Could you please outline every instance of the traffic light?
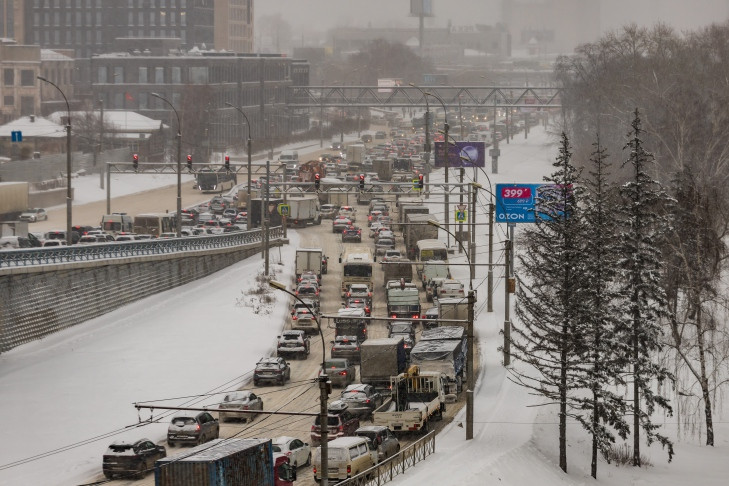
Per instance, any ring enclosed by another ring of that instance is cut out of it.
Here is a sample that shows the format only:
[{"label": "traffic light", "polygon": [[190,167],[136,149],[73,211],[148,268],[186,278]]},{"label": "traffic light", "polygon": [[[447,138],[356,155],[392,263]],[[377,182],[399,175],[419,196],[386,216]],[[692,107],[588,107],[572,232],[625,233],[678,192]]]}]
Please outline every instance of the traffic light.
[{"label": "traffic light", "polygon": [[226,171],[230,172],[230,159],[229,155],[225,155],[225,167]]},{"label": "traffic light", "polygon": [[423,174],[420,174],[418,177],[418,189],[422,190],[424,187],[424,183]]},{"label": "traffic light", "polygon": [[192,162],[192,157],[189,153],[187,156],[187,167],[189,171],[192,171],[193,167]]},{"label": "traffic light", "polygon": [[139,161],[139,157],[137,153],[133,154],[133,168],[135,172],[138,170]]},{"label": "traffic light", "polygon": [[315,173],[314,178],[315,189],[318,191],[320,188],[320,175],[319,173]]},{"label": "traffic light", "polygon": [[364,190],[365,186],[365,178],[364,174],[360,174],[359,179],[359,186],[360,190]]}]

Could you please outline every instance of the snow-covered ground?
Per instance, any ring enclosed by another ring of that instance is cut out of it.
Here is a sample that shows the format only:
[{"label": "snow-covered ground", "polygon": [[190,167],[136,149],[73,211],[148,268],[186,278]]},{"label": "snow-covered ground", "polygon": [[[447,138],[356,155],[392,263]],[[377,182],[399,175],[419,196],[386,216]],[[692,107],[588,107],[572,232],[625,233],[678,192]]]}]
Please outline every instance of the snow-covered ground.
[{"label": "snow-covered ground", "polygon": [[[124,429],[139,420],[132,402],[234,389],[254,367],[256,359],[272,350],[279,328],[269,323],[284,321],[286,299],[278,295],[278,306],[267,317],[237,303],[263,264],[255,256],[199,281],[150,297],[64,331],[0,355],[0,416],[5,417],[0,452],[0,485],[72,485],[98,472],[102,453],[110,441],[137,438],[142,434],[156,441],[165,437],[166,424],[149,425],[142,429]],[[529,407],[539,401],[509,381],[497,351],[503,319],[503,287],[497,270],[493,314],[485,311],[485,267],[478,267],[474,287],[480,289],[476,324],[481,360],[475,398],[474,440],[466,442],[463,413],[437,438],[436,453],[395,480],[394,484],[407,485],[493,484],[550,486],[566,484],[641,485],[724,485],[729,474],[729,428],[725,422],[716,424],[717,448],[701,447],[698,439],[677,444],[674,462],[667,465],[665,453],[658,447],[643,448],[655,466],[638,470],[600,464],[598,482],[589,478],[589,439],[577,426],[570,427],[567,476],[557,468],[557,424],[551,408]],[[526,142],[521,133],[510,145],[502,144],[498,175],[489,173],[491,182],[540,182],[557,153],[541,128],[533,130]],[[291,244],[272,254],[273,268],[282,282],[290,278],[291,266],[277,263],[292,261],[298,239],[295,231],[290,231]],[[98,196],[91,195],[99,179],[92,177],[87,190],[81,177],[77,182],[79,197],[104,199],[105,193],[98,188]],[[480,226],[478,263],[486,262],[484,226]],[[467,267],[453,267],[456,278],[468,280]],[[495,248],[501,249],[505,228],[498,227]],[[666,418],[668,433],[675,431],[675,418]],[[717,423],[727,419],[719,409],[714,417]],[[442,174],[433,174],[431,182],[441,181]],[[478,181],[488,187],[483,174],[479,174]],[[217,402],[212,398],[197,405]],[[480,223],[487,219],[479,214]]]}]

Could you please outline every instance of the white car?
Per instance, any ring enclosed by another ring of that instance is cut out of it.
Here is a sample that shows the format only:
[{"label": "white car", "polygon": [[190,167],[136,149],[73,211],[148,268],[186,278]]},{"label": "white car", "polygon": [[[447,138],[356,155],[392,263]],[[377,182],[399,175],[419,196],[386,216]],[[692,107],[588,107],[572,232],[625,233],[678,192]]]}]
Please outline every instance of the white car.
[{"label": "white car", "polygon": [[19,217],[19,221],[24,221],[33,222],[47,220],[48,218],[46,210],[42,208],[32,208],[23,212]]},{"label": "white car", "polygon": [[451,279],[445,279],[438,287],[435,295],[438,299],[451,298],[459,298],[464,297],[464,285],[457,280]]},{"label": "white car", "polygon": [[309,444],[299,439],[292,437],[282,436],[272,439],[274,456],[280,454],[288,457],[291,465],[295,468],[303,466],[309,466],[311,463],[311,449]]},{"label": "white car", "polygon": [[352,223],[356,222],[356,209],[351,206],[341,206],[339,210],[338,218],[345,218],[349,219]]}]

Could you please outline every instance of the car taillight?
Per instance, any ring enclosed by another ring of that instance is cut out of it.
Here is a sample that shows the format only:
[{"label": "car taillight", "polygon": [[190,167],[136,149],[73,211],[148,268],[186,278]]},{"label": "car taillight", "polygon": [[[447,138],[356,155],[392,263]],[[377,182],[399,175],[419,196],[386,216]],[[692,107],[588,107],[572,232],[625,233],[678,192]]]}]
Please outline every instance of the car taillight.
[{"label": "car taillight", "polygon": [[414,319],[419,319],[420,315],[419,317],[419,314],[416,314],[411,317]]},{"label": "car taillight", "polygon": [[394,314],[390,316],[393,318],[397,318],[397,316],[398,315]]},{"label": "car taillight", "polygon": [[365,312],[369,314],[370,312],[370,311],[369,307],[365,307]]},{"label": "car taillight", "polygon": [[296,320],[299,318],[297,316],[293,316],[292,319],[292,320]]},{"label": "car taillight", "polygon": [[339,372],[339,375],[342,376],[346,376],[347,374],[347,372],[346,371],[343,371]]},{"label": "car taillight", "polygon": [[316,466],[314,466],[313,469],[313,474],[316,474],[317,470]]},{"label": "car taillight", "polygon": [[196,426],[196,431],[199,431],[200,430],[200,426],[198,423]]},{"label": "car taillight", "polygon": [[370,399],[368,399],[364,402],[368,404],[371,403]]},{"label": "car taillight", "polygon": [[339,433],[343,433],[344,431],[343,425],[339,425],[337,429]]},{"label": "car taillight", "polygon": [[348,465],[347,468],[347,473],[348,475],[351,474],[351,465]]}]

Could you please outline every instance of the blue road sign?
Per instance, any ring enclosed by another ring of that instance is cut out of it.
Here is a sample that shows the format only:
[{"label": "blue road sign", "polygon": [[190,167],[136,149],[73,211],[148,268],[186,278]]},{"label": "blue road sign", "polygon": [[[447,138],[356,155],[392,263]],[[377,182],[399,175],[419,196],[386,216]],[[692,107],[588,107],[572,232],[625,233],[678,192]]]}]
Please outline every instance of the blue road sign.
[{"label": "blue road sign", "polygon": [[22,131],[11,131],[11,141],[14,142],[22,142]]}]

